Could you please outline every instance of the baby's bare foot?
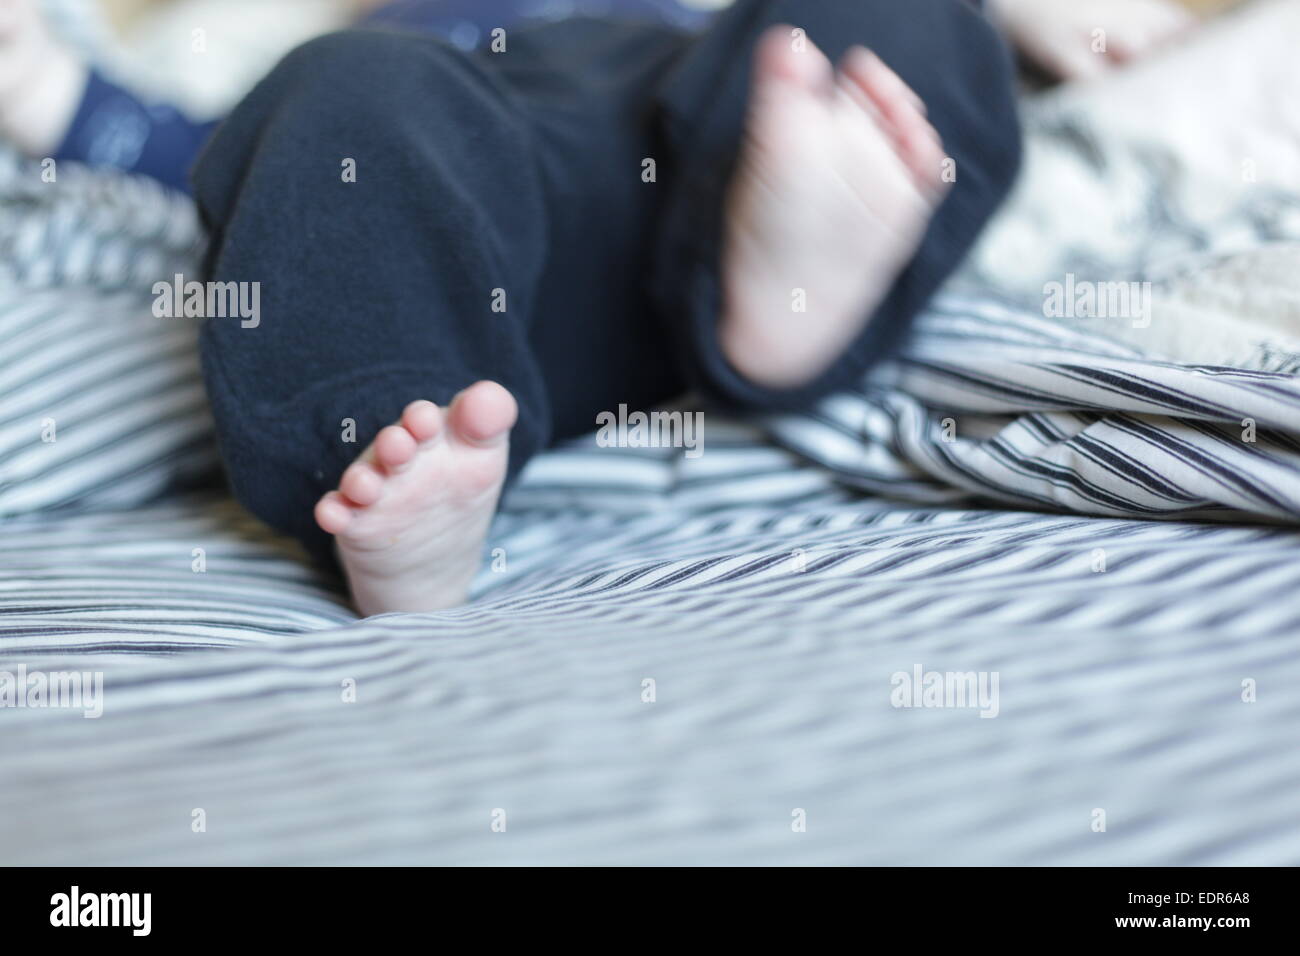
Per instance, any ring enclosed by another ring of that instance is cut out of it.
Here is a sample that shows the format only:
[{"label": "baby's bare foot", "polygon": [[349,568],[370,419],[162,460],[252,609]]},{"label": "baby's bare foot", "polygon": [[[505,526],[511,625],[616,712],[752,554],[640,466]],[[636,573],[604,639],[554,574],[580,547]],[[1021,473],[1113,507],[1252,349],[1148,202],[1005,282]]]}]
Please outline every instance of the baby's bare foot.
[{"label": "baby's bare foot", "polygon": [[851,49],[836,72],[824,54],[790,27],[775,27],[761,39],[756,56],[747,139],[728,199],[723,272],[725,307],[718,334],[723,351],[736,370],[758,385],[777,388],[802,386],[827,369],[859,333],[916,251],[944,192],[944,151],[917,95],[876,56],[860,46]]},{"label": "baby's bare foot", "polygon": [[482,559],[482,550],[506,473],[509,432],[516,420],[517,405],[507,390],[492,382],[480,382],[460,393],[445,412],[432,402],[416,401],[405,409],[400,423],[384,429],[356,462],[344,473],[338,490],[326,494],[316,506],[315,518],[322,529],[336,536],[337,550],[358,609],[363,615],[436,610],[464,604]]}]

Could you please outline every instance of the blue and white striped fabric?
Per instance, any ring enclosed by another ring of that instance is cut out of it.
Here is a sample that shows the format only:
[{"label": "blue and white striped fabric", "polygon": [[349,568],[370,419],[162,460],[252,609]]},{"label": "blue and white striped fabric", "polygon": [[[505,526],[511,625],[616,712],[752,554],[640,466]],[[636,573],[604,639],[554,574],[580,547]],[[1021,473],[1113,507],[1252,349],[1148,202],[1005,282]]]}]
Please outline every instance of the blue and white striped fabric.
[{"label": "blue and white striped fabric", "polygon": [[[3,670],[103,672],[103,717],[92,721],[70,710],[0,709],[6,786],[0,790],[0,852],[5,863],[579,863],[827,863],[1294,864],[1300,860],[1294,732],[1300,717],[1300,533],[1286,529],[823,501],[696,510],[669,492],[643,515],[567,510],[514,516],[493,542],[509,554],[509,573],[464,610],[351,621],[329,588],[216,500],[193,500],[110,516],[21,519],[4,538]],[[906,709],[890,706],[895,674],[925,671],[998,674],[997,718],[966,709]],[[192,546],[206,547],[206,572],[191,571]],[[1093,832],[1097,809],[1106,812],[1107,831]],[[190,829],[201,809],[207,830]]]},{"label": "blue and white striped fabric", "polygon": [[956,492],[978,499],[1088,514],[1153,518],[1180,516],[1232,518],[1244,515],[1295,523],[1300,520],[1300,376],[1227,367],[1181,365],[1148,357],[1118,342],[985,299],[949,295],[921,319],[915,337],[898,360],[868,379],[858,391],[835,396],[813,416],[789,416],[771,423],[776,438],[867,491],[921,500],[952,500]]}]

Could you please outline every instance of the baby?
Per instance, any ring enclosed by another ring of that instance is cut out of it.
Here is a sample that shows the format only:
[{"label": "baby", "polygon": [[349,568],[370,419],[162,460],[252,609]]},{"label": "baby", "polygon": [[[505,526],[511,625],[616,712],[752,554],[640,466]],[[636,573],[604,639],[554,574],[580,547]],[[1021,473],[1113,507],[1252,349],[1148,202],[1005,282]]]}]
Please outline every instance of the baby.
[{"label": "baby", "polygon": [[[896,343],[915,314],[959,263],[1011,186],[1019,161],[1013,70],[997,32],[970,0],[739,0],[698,36],[669,26],[584,19],[500,31],[489,46],[469,54],[430,36],[362,31],[327,36],[295,50],[221,125],[194,169],[194,192],[211,235],[208,279],[261,284],[261,322],[208,319],[202,333],[203,366],[227,473],[236,496],[263,520],[340,563],[362,614],[441,609],[465,602],[502,489],[531,457],[558,440],[591,432],[600,413],[625,405],[643,410],[693,389],[718,406],[752,410],[801,409],[856,379]],[[1040,17],[1086,5],[1063,0],[994,0],[995,11],[1047,66],[1074,75],[1090,70],[1032,26]],[[1114,1],[1153,11],[1151,40],[1183,25],[1163,2]]]}]

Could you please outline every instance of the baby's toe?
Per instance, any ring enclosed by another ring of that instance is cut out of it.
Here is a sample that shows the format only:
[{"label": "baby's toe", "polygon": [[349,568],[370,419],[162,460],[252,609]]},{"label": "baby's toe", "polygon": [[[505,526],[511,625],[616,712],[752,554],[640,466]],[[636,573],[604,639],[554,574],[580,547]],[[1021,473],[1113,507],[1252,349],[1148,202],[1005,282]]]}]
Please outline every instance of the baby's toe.
[{"label": "baby's toe", "polygon": [[377,435],[373,446],[374,458],[383,468],[391,470],[401,467],[411,461],[417,449],[416,438],[404,427],[396,425],[386,427]]},{"label": "baby's toe", "polygon": [[756,83],[760,85],[770,81],[782,81],[800,86],[810,91],[825,93],[831,89],[833,78],[833,68],[825,54],[799,29],[788,25],[778,25],[767,30],[760,39],[755,54],[754,66]]},{"label": "baby's toe", "polygon": [[410,403],[404,411],[401,424],[419,442],[423,443],[435,437],[441,428],[442,420],[442,413],[436,404],[425,400]]},{"label": "baby's toe", "polygon": [[351,502],[364,507],[374,504],[382,495],[385,480],[369,462],[359,461],[348,467],[344,473],[340,482],[339,491]]},{"label": "baby's toe", "polygon": [[518,409],[517,404],[510,392],[495,382],[481,381],[464,390],[453,400],[448,416],[452,430],[458,438],[472,444],[488,444],[504,439],[517,420]]},{"label": "baby's toe", "polygon": [[856,84],[866,94],[889,123],[910,123],[917,117],[924,119],[926,112],[925,104],[918,94],[893,70],[877,55],[861,45],[850,48],[839,65],[842,76]]},{"label": "baby's toe", "polygon": [[929,194],[940,193],[944,189],[943,169],[946,156],[940,136],[928,119],[924,103],[916,93],[875,54],[863,47],[857,45],[844,56],[840,69],[843,87],[853,100],[869,114],[892,140],[896,150],[918,184]]},{"label": "baby's toe", "polygon": [[320,499],[314,509],[314,515],[318,525],[328,534],[337,535],[343,532],[351,522],[353,515],[352,510],[347,504],[340,493],[332,490]]}]

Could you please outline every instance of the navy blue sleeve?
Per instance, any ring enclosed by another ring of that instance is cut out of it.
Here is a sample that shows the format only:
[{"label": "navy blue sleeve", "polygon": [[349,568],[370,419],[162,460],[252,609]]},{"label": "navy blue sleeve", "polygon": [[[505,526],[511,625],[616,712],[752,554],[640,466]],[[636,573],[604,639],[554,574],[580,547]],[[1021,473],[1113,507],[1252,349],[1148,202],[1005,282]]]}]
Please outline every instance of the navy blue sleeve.
[{"label": "navy blue sleeve", "polygon": [[188,172],[200,149],[215,127],[215,122],[194,122],[174,107],[166,104],[149,104],[92,69],[80,103],[65,138],[53,158],[84,162],[90,165],[115,168],[148,176],[180,191],[189,192]]}]

